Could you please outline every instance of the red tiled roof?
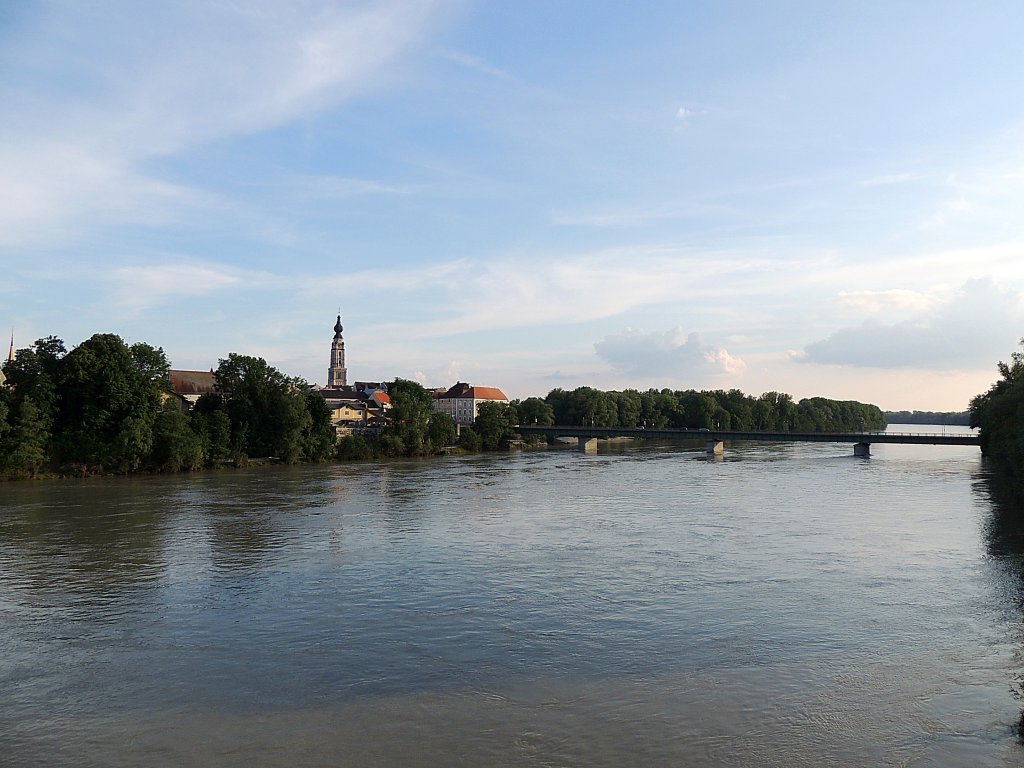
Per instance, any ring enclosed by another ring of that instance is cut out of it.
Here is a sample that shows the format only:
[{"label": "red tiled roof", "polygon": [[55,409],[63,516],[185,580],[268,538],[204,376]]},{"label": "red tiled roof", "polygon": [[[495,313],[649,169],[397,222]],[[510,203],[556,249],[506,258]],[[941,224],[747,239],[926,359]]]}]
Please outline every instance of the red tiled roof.
[{"label": "red tiled roof", "polygon": [[498,400],[507,401],[508,399],[500,389],[492,387],[471,387],[471,395],[474,399],[485,400]]},{"label": "red tiled roof", "polygon": [[170,370],[169,374],[171,389],[177,395],[211,393],[215,391],[215,379],[212,371],[200,371]]},{"label": "red tiled roof", "polygon": [[494,400],[507,401],[508,399],[500,389],[492,387],[484,387],[472,386],[466,383],[458,382],[438,398],[445,399],[459,398],[483,400]]}]

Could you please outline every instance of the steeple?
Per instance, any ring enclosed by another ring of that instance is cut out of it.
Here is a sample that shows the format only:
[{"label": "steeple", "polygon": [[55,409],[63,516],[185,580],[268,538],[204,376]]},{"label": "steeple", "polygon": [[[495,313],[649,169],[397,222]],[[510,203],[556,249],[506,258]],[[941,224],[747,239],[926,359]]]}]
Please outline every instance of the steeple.
[{"label": "steeple", "polygon": [[12,328],[9,352],[7,358],[7,362],[11,363],[15,361],[16,355],[14,345],[14,332]]},{"label": "steeple", "polygon": [[335,332],[331,350],[331,363],[328,371],[327,388],[334,388],[347,386],[347,370],[345,366],[345,346],[342,334],[343,328],[339,311],[334,329]]}]

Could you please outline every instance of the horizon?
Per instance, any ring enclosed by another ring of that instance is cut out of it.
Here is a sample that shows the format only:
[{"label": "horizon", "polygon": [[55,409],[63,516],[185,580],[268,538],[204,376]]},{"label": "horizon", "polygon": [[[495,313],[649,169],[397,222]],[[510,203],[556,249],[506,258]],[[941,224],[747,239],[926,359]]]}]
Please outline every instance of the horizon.
[{"label": "horizon", "polygon": [[875,404],[885,411],[961,411],[990,387],[1024,335],[1024,114],[1017,75],[1024,58],[1017,39],[1024,6],[896,3],[883,7],[825,7],[805,1],[772,8],[732,1],[709,8],[657,2],[630,9],[606,2],[518,3],[509,8],[464,0],[375,4],[308,0],[298,7],[160,2],[139,13],[122,1],[89,7],[47,1],[0,11],[0,89],[9,117],[0,128],[1,328],[13,328],[16,348],[55,334],[70,348],[99,331],[163,348],[176,369],[207,370],[231,352],[261,357],[284,373],[324,384],[337,308],[341,309],[350,380],[410,379],[434,387],[461,381],[500,388],[512,399],[543,395],[555,388],[773,391]]}]

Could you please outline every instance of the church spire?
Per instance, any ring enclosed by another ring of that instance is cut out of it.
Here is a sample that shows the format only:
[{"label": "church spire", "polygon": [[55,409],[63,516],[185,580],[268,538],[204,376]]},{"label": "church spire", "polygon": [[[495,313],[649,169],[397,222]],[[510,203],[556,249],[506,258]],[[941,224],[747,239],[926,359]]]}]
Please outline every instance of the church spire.
[{"label": "church spire", "polygon": [[7,359],[7,363],[14,363],[16,356],[14,345],[14,331],[12,328],[10,345],[9,352]]},{"label": "church spire", "polygon": [[345,344],[342,334],[343,329],[340,311],[337,317],[337,321],[334,327],[335,332],[331,350],[331,360],[328,375],[327,388],[347,387],[347,371],[345,361]]}]

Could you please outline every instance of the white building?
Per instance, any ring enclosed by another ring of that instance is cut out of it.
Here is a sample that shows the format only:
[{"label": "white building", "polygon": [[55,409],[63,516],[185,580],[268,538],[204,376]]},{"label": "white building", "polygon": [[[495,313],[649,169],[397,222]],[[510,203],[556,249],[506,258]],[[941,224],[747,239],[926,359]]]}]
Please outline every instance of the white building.
[{"label": "white building", "polygon": [[458,382],[447,391],[436,396],[434,402],[434,410],[449,414],[458,425],[471,425],[475,420],[480,404],[484,402],[497,402],[508,403],[508,399],[500,389],[491,387],[475,387],[466,383]]}]

